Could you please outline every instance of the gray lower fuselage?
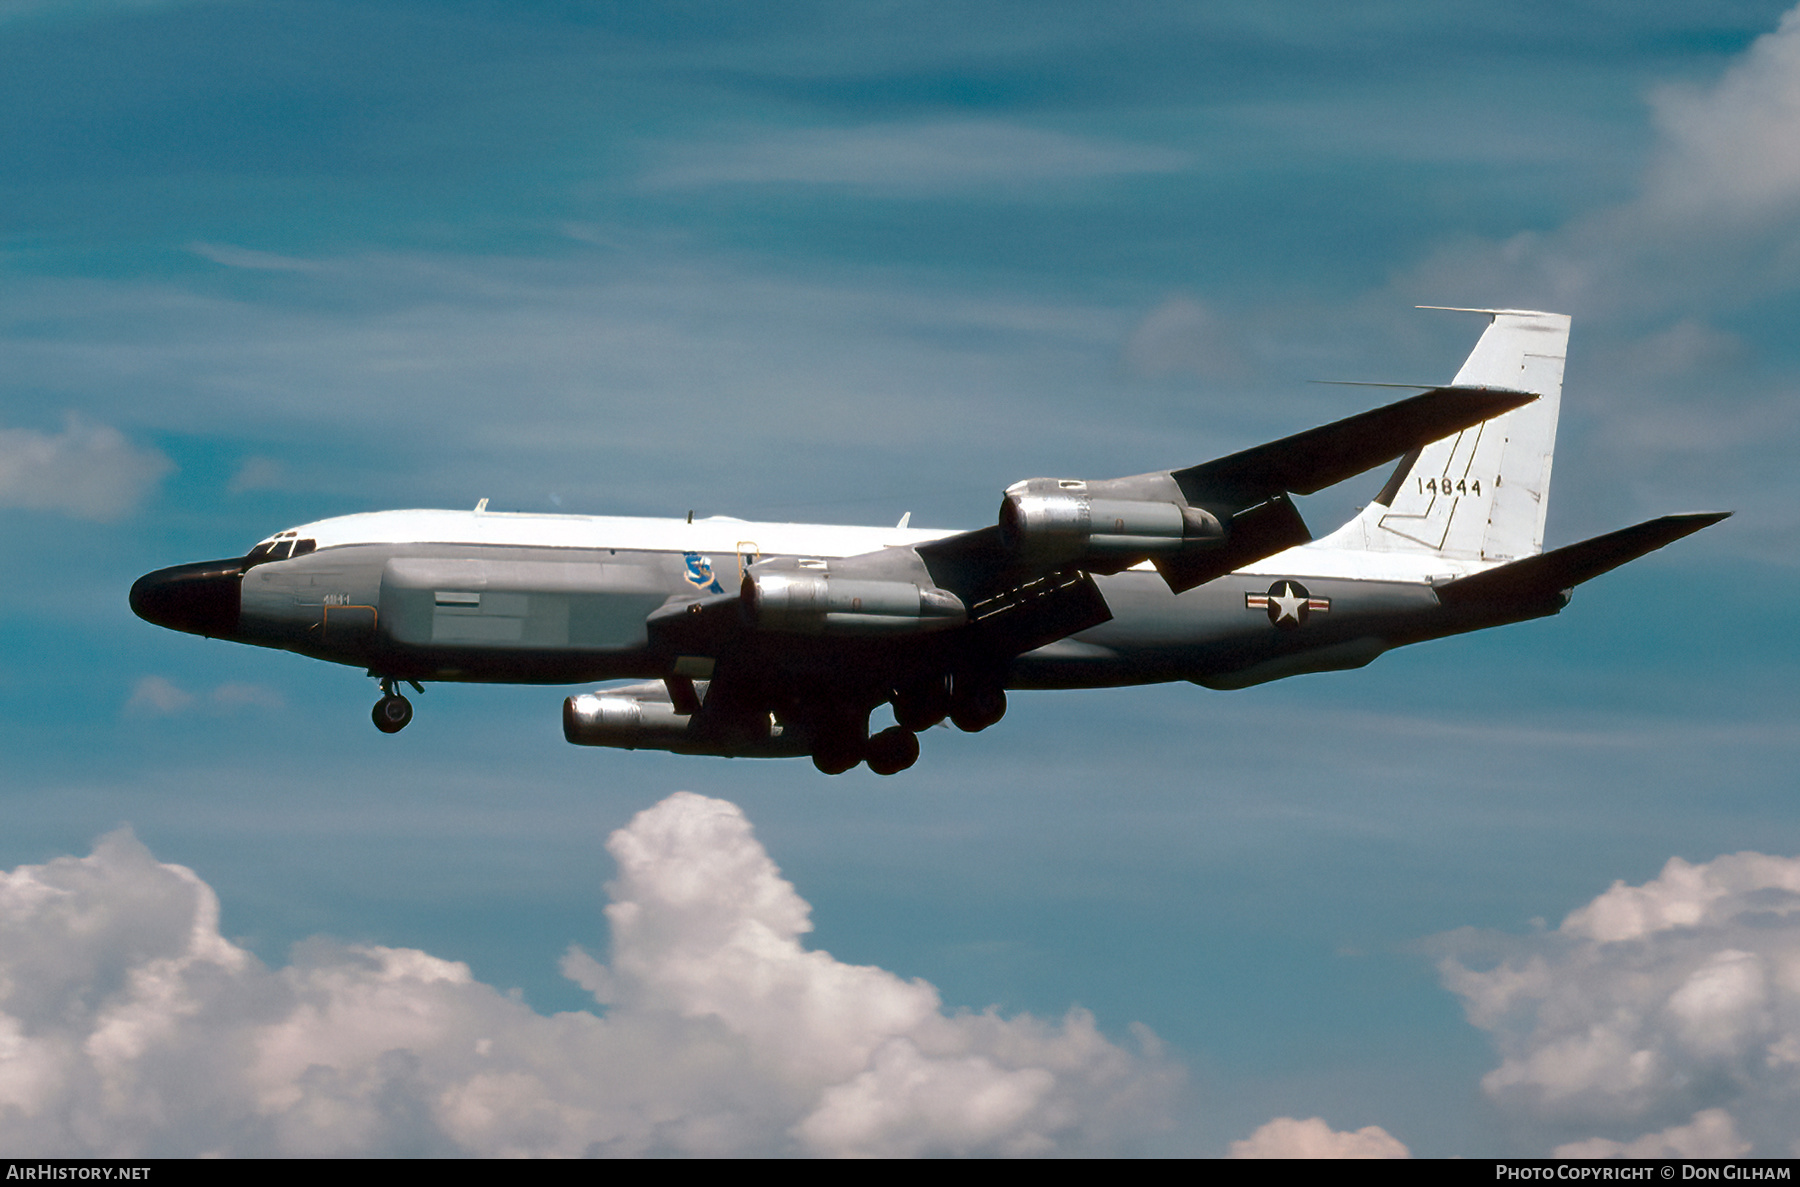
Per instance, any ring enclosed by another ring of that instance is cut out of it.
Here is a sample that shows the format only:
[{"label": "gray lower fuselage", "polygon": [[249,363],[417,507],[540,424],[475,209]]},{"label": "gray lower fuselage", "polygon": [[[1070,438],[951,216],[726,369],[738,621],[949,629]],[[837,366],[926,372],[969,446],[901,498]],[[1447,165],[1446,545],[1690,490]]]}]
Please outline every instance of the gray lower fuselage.
[{"label": "gray lower fuselage", "polygon": [[[741,577],[739,557],[710,558],[680,551],[413,543],[360,543],[324,548],[305,556],[255,565],[243,575],[236,641],[286,650],[400,679],[561,684],[666,677],[679,657],[652,646],[645,619],[668,601],[733,590]],[[1010,688],[1081,688],[1189,680],[1216,688],[1240,687],[1292,674],[1361,666],[1389,647],[1489,623],[1463,622],[1441,606],[1429,583],[1233,573],[1176,596],[1154,571],[1129,571],[1098,579],[1113,619],[1013,659],[1004,677]]]}]

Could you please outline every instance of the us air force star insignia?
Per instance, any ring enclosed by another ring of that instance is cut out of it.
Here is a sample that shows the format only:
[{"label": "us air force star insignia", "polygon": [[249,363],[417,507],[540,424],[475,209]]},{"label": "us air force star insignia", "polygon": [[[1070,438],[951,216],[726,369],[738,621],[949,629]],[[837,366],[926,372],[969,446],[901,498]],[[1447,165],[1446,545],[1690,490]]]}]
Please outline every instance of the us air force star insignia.
[{"label": "us air force star insignia", "polygon": [[1302,584],[1289,580],[1280,580],[1272,584],[1266,594],[1245,594],[1245,608],[1265,610],[1272,624],[1283,629],[1294,629],[1304,624],[1311,613],[1329,611],[1330,599],[1312,597]]}]

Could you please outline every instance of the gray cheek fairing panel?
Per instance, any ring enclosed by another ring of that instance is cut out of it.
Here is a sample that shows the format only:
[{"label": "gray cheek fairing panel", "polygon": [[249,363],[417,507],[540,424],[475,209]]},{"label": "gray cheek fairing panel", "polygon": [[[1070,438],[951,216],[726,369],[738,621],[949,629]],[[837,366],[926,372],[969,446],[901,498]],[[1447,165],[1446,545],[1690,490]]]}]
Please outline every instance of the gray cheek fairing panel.
[{"label": "gray cheek fairing panel", "polygon": [[610,556],[604,561],[591,554],[581,559],[531,559],[507,556],[471,558],[394,557],[385,563],[381,584],[381,632],[395,644],[418,647],[441,646],[530,650],[575,649],[636,650],[647,645],[646,618],[669,597],[667,583],[645,559]]},{"label": "gray cheek fairing panel", "polygon": [[239,640],[409,678],[561,683],[635,675],[654,667],[645,652],[647,616],[684,587],[682,555],[615,551],[411,544],[342,546],[293,560],[257,565],[244,576]]}]

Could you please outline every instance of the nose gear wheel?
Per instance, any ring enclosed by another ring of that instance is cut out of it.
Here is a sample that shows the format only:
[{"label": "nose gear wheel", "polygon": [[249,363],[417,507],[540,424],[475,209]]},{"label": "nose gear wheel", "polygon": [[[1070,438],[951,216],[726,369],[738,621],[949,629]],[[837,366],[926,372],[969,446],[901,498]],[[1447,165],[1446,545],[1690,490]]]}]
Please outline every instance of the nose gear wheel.
[{"label": "nose gear wheel", "polygon": [[[383,695],[374,706],[371,712],[371,718],[377,729],[386,734],[397,733],[409,724],[413,716],[413,708],[409,699],[393,691],[396,681],[391,678],[382,678],[380,684]],[[422,693],[424,688],[415,681],[407,681],[416,691]]]}]

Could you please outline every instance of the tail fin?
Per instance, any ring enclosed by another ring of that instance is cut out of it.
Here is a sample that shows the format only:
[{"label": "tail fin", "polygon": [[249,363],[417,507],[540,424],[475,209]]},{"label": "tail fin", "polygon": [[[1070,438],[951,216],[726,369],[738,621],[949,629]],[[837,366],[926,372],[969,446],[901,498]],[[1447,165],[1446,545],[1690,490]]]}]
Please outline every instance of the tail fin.
[{"label": "tail fin", "polygon": [[1489,314],[1489,326],[1453,380],[1453,386],[1532,392],[1539,400],[1425,446],[1404,457],[1374,502],[1319,545],[1368,551],[1424,553],[1467,561],[1504,562],[1541,553],[1570,317],[1565,315],[1516,310],[1461,310]]}]

